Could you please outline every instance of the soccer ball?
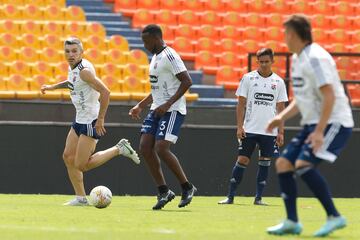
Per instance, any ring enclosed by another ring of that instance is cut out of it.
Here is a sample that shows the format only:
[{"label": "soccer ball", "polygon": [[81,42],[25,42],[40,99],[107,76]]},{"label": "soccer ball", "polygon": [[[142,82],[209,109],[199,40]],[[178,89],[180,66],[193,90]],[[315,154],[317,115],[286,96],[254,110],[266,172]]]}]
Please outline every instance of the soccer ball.
[{"label": "soccer ball", "polygon": [[109,188],[108,188],[104,186],[98,186],[94,188],[93,188],[90,193],[90,203],[97,208],[105,208],[110,205],[112,198],[112,193]]}]

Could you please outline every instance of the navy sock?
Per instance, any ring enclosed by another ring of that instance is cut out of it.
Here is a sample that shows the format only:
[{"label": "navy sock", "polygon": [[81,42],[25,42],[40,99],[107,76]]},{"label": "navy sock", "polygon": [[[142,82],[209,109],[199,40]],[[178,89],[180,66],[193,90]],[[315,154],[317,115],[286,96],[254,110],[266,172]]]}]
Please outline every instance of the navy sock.
[{"label": "navy sock", "polygon": [[256,183],[257,181],[256,190],[256,196],[254,197],[258,200],[261,200],[263,191],[266,184],[266,181],[268,176],[268,172],[270,165],[270,160],[259,160],[258,165],[259,165],[258,169]]},{"label": "navy sock", "polygon": [[320,201],[326,212],[328,216],[338,216],[340,215],[337,210],[332,199],[331,194],[326,181],[322,175],[318,172],[318,170],[311,167],[307,167],[299,169],[298,168],[297,172],[301,177],[310,189],[314,194],[316,198]]},{"label": "navy sock", "polygon": [[233,168],[232,172],[232,176],[230,180],[230,183],[228,197],[230,198],[234,198],[236,191],[237,187],[240,183],[242,179],[244,171],[246,168],[246,166],[236,162],[235,166]]},{"label": "navy sock", "polygon": [[290,171],[292,172],[288,172],[280,173],[278,175],[281,193],[281,197],[283,198],[286,209],[287,214],[287,218],[297,223],[298,219],[296,206],[297,190],[297,186],[295,180],[294,172]]},{"label": "navy sock", "polygon": [[160,194],[162,194],[167,193],[169,189],[167,185],[160,185],[159,187],[158,185],[158,190]]}]

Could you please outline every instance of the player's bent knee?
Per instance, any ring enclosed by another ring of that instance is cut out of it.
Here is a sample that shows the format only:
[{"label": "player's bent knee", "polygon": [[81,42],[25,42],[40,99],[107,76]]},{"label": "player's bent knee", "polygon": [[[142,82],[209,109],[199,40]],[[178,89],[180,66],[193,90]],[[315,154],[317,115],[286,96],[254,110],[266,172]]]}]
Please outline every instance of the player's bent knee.
[{"label": "player's bent knee", "polygon": [[166,154],[169,150],[170,148],[168,147],[170,147],[168,143],[163,141],[159,141],[161,142],[156,142],[155,146],[155,150],[158,155]]},{"label": "player's bent knee", "polygon": [[278,173],[280,172],[293,171],[294,169],[294,167],[290,161],[285,158],[284,158],[281,157],[277,159],[275,165],[276,165],[276,169]]},{"label": "player's bent knee", "polygon": [[295,168],[298,169],[310,167],[311,167],[315,166],[310,162],[303,160],[297,160],[295,163]]},{"label": "player's bent knee", "polygon": [[65,161],[66,166],[73,166],[74,164],[74,159],[75,159],[74,155],[70,154],[66,152],[64,152],[62,158],[63,156],[64,163]]},{"label": "player's bent knee", "polygon": [[250,159],[244,156],[239,156],[237,160],[237,161],[239,164],[247,166],[249,164],[250,160]]},{"label": "player's bent knee", "polygon": [[75,168],[79,170],[80,171],[85,172],[89,169],[86,168],[86,164],[79,163],[75,163]]}]

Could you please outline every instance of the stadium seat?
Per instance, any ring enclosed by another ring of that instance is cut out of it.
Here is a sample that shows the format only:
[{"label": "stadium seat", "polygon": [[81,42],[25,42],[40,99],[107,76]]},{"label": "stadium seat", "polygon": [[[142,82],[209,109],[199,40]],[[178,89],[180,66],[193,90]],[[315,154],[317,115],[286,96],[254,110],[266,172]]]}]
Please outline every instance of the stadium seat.
[{"label": "stadium seat", "polygon": [[258,13],[262,13],[268,11],[268,6],[266,2],[267,1],[261,0],[251,0],[249,1],[248,2],[248,10],[249,12]]},{"label": "stadium seat", "polygon": [[87,35],[95,35],[97,36],[105,39],[106,37],[106,30],[103,24],[102,24],[98,22],[86,22],[85,29],[86,36]]},{"label": "stadium seat", "polygon": [[273,13],[272,13],[264,15],[265,22],[267,27],[280,27],[282,28],[284,21],[284,15],[280,13],[275,13],[277,12]]},{"label": "stadium seat", "polygon": [[352,106],[356,107],[360,107],[360,85],[349,85],[351,84],[347,85],[347,89],[349,94]]},{"label": "stadium seat", "polygon": [[108,62],[118,65],[124,65],[128,62],[127,61],[128,54],[125,54],[125,52],[121,50],[113,48],[114,49],[110,49],[105,55],[105,59],[107,63]]},{"label": "stadium seat", "polygon": [[219,14],[215,11],[205,11],[200,14],[199,13],[200,19],[200,24],[204,25],[209,24],[207,25],[219,26],[223,26],[222,19]]},{"label": "stadium seat", "polygon": [[236,68],[240,68],[242,67],[242,63],[240,59],[238,57],[236,52],[232,52],[228,51],[229,52],[222,52],[219,57],[219,66],[230,66],[235,69]]},{"label": "stadium seat", "polygon": [[330,24],[331,28],[339,28],[347,30],[350,30],[352,27],[352,22],[349,17],[350,16],[344,15],[335,15],[330,17]]},{"label": "stadium seat", "polygon": [[27,33],[36,35],[37,36],[41,36],[42,34],[42,29],[40,24],[32,20],[28,20],[23,22],[20,24],[20,32],[23,34]]},{"label": "stadium seat", "polygon": [[29,63],[34,62],[39,60],[39,55],[36,49],[29,47],[21,47],[18,54],[18,59]]},{"label": "stadium seat", "polygon": [[190,39],[183,37],[176,37],[175,39],[172,47],[180,54],[183,60],[194,60],[195,57],[194,48],[192,41]]},{"label": "stadium seat", "polygon": [[283,42],[274,40],[269,40],[264,43],[263,47],[270,48],[275,52],[285,52],[287,51],[287,47],[286,46]]},{"label": "stadium seat", "polygon": [[53,68],[49,63],[42,61],[38,61],[30,65],[31,67],[31,74],[34,75],[41,75],[46,76],[50,79],[51,78],[53,78],[54,74]]},{"label": "stadium seat", "polygon": [[30,47],[35,49],[38,50],[42,49],[42,47],[41,43],[36,35],[29,33],[25,34],[23,34],[19,39],[18,44],[19,42],[19,47]]},{"label": "stadium seat", "polygon": [[2,0],[1,3],[2,4],[12,4],[16,6],[16,7],[21,6],[25,3],[24,2],[23,0]]},{"label": "stadium seat", "polygon": [[49,48],[59,49],[63,49],[64,45],[62,41],[57,36],[50,34],[48,34],[41,38],[41,44],[42,48],[51,47]]},{"label": "stadium seat", "polygon": [[167,9],[173,11],[178,11],[183,9],[183,3],[182,1],[174,0],[168,0],[166,1],[160,1],[160,5],[159,9]]},{"label": "stadium seat", "polygon": [[61,8],[66,6],[66,0],[43,0],[45,5],[54,5],[60,7],[61,7]]},{"label": "stadium seat", "polygon": [[130,93],[130,96],[131,100],[141,100],[149,94],[147,93],[145,93],[143,84],[142,83],[141,79],[138,78],[133,76],[129,76],[124,79],[125,80],[120,81],[122,92],[126,93]]},{"label": "stadium seat", "polygon": [[290,12],[290,4],[288,4],[288,1],[284,0],[272,0],[274,1],[269,1],[267,7],[267,11],[269,12],[282,14],[289,14]]},{"label": "stadium seat", "polygon": [[71,21],[73,22],[67,22],[64,27],[64,34],[66,37],[70,37],[70,36],[79,38],[81,39],[85,37],[86,36],[85,31],[85,25],[79,22]]},{"label": "stadium seat", "polygon": [[101,68],[100,70],[100,74],[98,75],[102,76],[100,77],[109,75],[114,77],[118,79],[122,79],[122,72],[120,67],[119,67],[115,64],[110,62],[106,62]]},{"label": "stadium seat", "polygon": [[258,41],[251,39],[247,40],[245,40],[239,43],[238,42],[239,49],[239,53],[243,54],[248,53],[254,53],[259,50],[259,48],[260,46]]},{"label": "stadium seat", "polygon": [[[20,33],[20,28],[19,24],[12,20],[8,20],[8,19],[6,20],[0,20],[0,32],[3,33],[9,33],[14,34],[16,35]],[[0,13],[1,15],[1,10]]]},{"label": "stadium seat", "polygon": [[69,20],[64,16],[64,12],[63,12],[61,7],[54,5],[49,5],[43,9],[43,16],[44,20],[51,21],[60,21]]},{"label": "stadium seat", "polygon": [[24,19],[39,20],[43,20],[43,14],[42,12],[36,4],[35,6],[32,2],[32,4],[29,4],[25,5],[22,11],[22,18]]},{"label": "stadium seat", "polygon": [[267,40],[284,41],[284,32],[283,28],[275,26],[270,27],[266,28],[265,28],[263,33],[264,35],[264,39]]},{"label": "stadium seat", "polygon": [[160,27],[162,31],[163,37],[163,38],[167,44],[171,45],[173,42],[175,37],[174,32],[174,30],[167,25],[165,24],[158,24]]},{"label": "stadium seat", "polygon": [[222,39],[227,39],[240,40],[241,38],[241,31],[238,31],[237,27],[235,26],[230,25],[226,25],[221,28],[219,28],[220,37],[220,41]]},{"label": "stadium seat", "polygon": [[155,20],[154,14],[149,10],[145,9],[137,9],[134,13],[134,15],[132,19],[132,27],[137,28],[142,28]]},{"label": "stadium seat", "polygon": [[183,8],[186,10],[188,10],[196,12],[203,12],[204,10],[204,5],[202,1],[200,0],[185,0],[187,1],[183,1]]},{"label": "stadium seat", "polygon": [[248,5],[247,1],[239,0],[229,0],[225,2],[225,9],[228,13],[228,11],[232,11],[240,13],[247,13],[248,11]]},{"label": "stadium seat", "polygon": [[119,100],[123,101],[126,100],[130,100],[130,93],[127,93],[121,92],[120,80],[115,77],[111,75],[107,75],[102,77],[102,80],[109,89],[110,91],[110,99],[113,100]]},{"label": "stadium seat", "polygon": [[7,77],[9,75],[8,68],[8,64],[7,66],[4,62],[0,62],[0,76],[5,77]]},{"label": "stadium seat", "polygon": [[352,15],[356,14],[354,6],[349,2],[347,1],[335,1],[335,2],[331,4],[333,9],[334,9],[334,14],[340,14],[350,16],[354,16]]},{"label": "stadium seat", "polygon": [[104,64],[105,62],[105,57],[100,49],[91,48],[84,51],[84,57],[88,60],[93,64]]},{"label": "stadium seat", "polygon": [[322,29],[319,29],[313,28],[312,31],[313,40],[316,42],[321,43],[319,44],[324,43],[322,44],[327,43],[329,42],[329,37],[327,33]]},{"label": "stadium seat", "polygon": [[200,22],[199,19],[198,15],[194,12],[190,10],[185,10],[180,12],[179,11],[178,19],[178,23],[181,24],[187,24],[195,26],[199,25]]},{"label": "stadium seat", "polygon": [[244,28],[240,31],[242,31],[242,35],[243,39],[247,39],[248,40],[250,39],[260,41],[260,42],[263,41],[263,33],[264,32],[260,31],[259,27],[253,26],[249,26]]},{"label": "stadium seat", "polygon": [[14,48],[18,48],[19,44],[18,45],[18,41],[15,35],[11,33],[3,33],[1,34],[0,35],[0,46],[10,46]]},{"label": "stadium seat", "polygon": [[221,39],[219,43],[220,44],[219,49],[220,47],[220,52],[230,51],[236,53],[239,51],[238,46],[235,40],[226,38],[222,39]]},{"label": "stadium seat", "polygon": [[250,13],[246,14],[242,14],[240,16],[244,19],[242,20],[246,27],[247,26],[251,26],[264,27],[265,25],[265,19],[262,14],[256,13]]},{"label": "stadium seat", "polygon": [[62,61],[62,58],[63,54],[60,54],[58,50],[55,48],[47,47],[43,49],[42,49],[40,53],[40,60],[45,62],[52,63],[56,63]]},{"label": "stadium seat", "polygon": [[225,89],[229,90],[233,90],[237,89],[240,80],[239,73],[231,66],[220,66],[216,73],[215,83],[218,85],[223,85]]},{"label": "stadium seat", "polygon": [[158,10],[160,6],[160,0],[137,0],[137,8],[142,8],[150,10]]},{"label": "stadium seat", "polygon": [[324,14],[313,14],[315,15],[311,15],[309,18],[311,22],[312,28],[327,29],[331,28],[330,27],[330,20],[329,16],[328,16]]},{"label": "stadium seat", "polygon": [[311,6],[311,10],[312,14],[320,14],[329,15],[333,15],[333,10],[331,6],[328,1],[324,0],[317,0],[319,1],[314,1],[309,3]]},{"label": "stadium seat", "polygon": [[45,21],[43,25],[42,26],[42,34],[45,35],[50,34],[59,37],[63,37],[64,35],[63,28],[63,24],[59,23],[60,22],[49,21]]},{"label": "stadium seat", "polygon": [[197,39],[196,34],[196,30],[192,25],[188,24],[179,24],[174,30],[174,37],[184,37],[193,40]]},{"label": "stadium seat", "polygon": [[31,75],[31,69],[29,64],[21,60],[17,60],[15,61],[10,63],[9,66],[9,76],[12,75],[17,74],[21,75],[25,77],[30,77]]},{"label": "stadium seat", "polygon": [[158,24],[163,24],[173,26],[177,26],[178,22],[177,21],[177,16],[172,10],[164,9],[160,9],[158,12],[157,10],[155,16],[154,14],[155,22]]},{"label": "stadium seat", "polygon": [[52,91],[46,91],[46,94],[43,94],[39,91],[42,85],[45,84],[50,84],[52,83],[49,77],[50,76],[38,74],[32,77],[29,82],[29,86],[31,91],[35,92],[37,91],[40,98],[40,99],[53,100],[60,100],[62,97],[62,93],[66,90],[60,90],[60,89]]},{"label": "stadium seat", "polygon": [[198,28],[197,33],[198,38],[205,37],[215,40],[218,40],[219,38],[219,32],[217,28],[215,26],[211,25],[202,25]]},{"label": "stadium seat", "polygon": [[11,4],[6,4],[2,6],[2,18],[7,20],[11,19],[12,20],[21,20],[22,18],[22,9],[19,7],[15,5]]},{"label": "stadium seat", "polygon": [[330,44],[328,49],[326,49],[330,52],[332,52],[343,53],[350,52],[350,49],[343,43],[332,43],[334,44]]},{"label": "stadium seat", "polygon": [[62,8],[64,12],[64,17],[66,21],[77,21],[81,22],[86,21],[86,18],[84,10],[79,6],[71,5],[66,8]]},{"label": "stadium seat", "polygon": [[134,76],[140,79],[145,79],[144,72],[143,72],[141,67],[138,65],[134,63],[129,63],[124,66],[123,67],[123,78],[125,78],[129,76]]},{"label": "stadium seat", "polygon": [[215,53],[216,53],[220,50],[219,49],[216,45],[213,39],[203,37],[203,38],[198,39],[195,46],[195,52],[198,52],[203,50],[208,51]]},{"label": "stadium seat", "polygon": [[211,74],[215,74],[218,68],[219,64],[218,65],[218,60],[214,55],[214,54],[208,51],[201,51],[197,53],[195,59],[195,63],[194,68],[197,70],[203,70],[205,74],[206,73]]},{"label": "stadium seat", "polygon": [[130,51],[128,57],[128,62],[131,63],[135,63],[139,65],[149,65],[148,55],[143,51],[139,49],[134,49]]},{"label": "stadium seat", "polygon": [[10,75],[10,76],[7,83],[7,89],[13,91],[15,91],[15,95],[17,99],[35,99],[39,97],[39,93],[37,92],[29,91],[29,84],[25,77],[19,74],[13,74],[15,75]]},{"label": "stadium seat", "polygon": [[38,7],[42,7],[46,6],[47,2],[46,0],[31,0],[31,4],[37,6]]},{"label": "stadium seat", "polygon": [[303,13],[307,14],[310,13],[311,7],[308,3],[308,1],[306,0],[296,0],[298,1],[293,1],[288,3],[290,6],[290,11],[293,13]]},{"label": "stadium seat", "polygon": [[7,81],[4,77],[0,75],[0,99],[14,99],[15,97],[15,91],[11,91],[7,89]]},{"label": "stadium seat", "polygon": [[360,30],[356,30],[352,32],[351,35],[351,43],[354,44],[360,43]]},{"label": "stadium seat", "polygon": [[334,29],[327,32],[329,37],[330,42],[336,43],[340,43],[349,44],[351,41],[351,35],[344,29]]},{"label": "stadium seat", "polygon": [[107,49],[107,45],[105,41],[105,38],[97,35],[92,35],[87,38],[84,38],[83,41],[85,50],[86,49],[90,48],[94,48],[104,51],[108,50]]},{"label": "stadium seat", "polygon": [[124,16],[131,17],[133,16],[137,9],[137,6],[136,1],[132,0],[116,0],[114,6],[114,11],[117,12],[121,12]]},{"label": "stadium seat", "polygon": [[17,59],[17,55],[13,48],[8,46],[0,46],[0,61],[3,62],[8,62],[15,61]]},{"label": "stadium seat", "polygon": [[59,62],[52,63],[54,74],[54,80],[55,78],[57,82],[60,81],[62,81],[67,79],[67,75],[69,70],[69,66],[67,62],[65,61],[57,61]]},{"label": "stadium seat", "polygon": [[223,17],[223,24],[225,25],[229,25],[234,26],[236,27],[241,26],[245,23],[243,23],[243,19],[238,12],[232,11],[228,12],[226,12]]},{"label": "stadium seat", "polygon": [[106,47],[110,50],[111,49],[115,49],[123,51],[129,51],[129,45],[128,40],[124,37],[120,35],[112,35],[108,40],[108,47]]}]

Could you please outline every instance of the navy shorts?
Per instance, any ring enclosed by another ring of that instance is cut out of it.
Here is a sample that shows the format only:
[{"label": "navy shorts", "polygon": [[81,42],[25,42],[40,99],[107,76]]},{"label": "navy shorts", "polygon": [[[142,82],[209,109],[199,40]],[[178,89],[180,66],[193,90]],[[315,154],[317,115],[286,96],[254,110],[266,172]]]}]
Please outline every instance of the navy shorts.
[{"label": "navy shorts", "polygon": [[141,134],[149,134],[154,135],[156,140],[166,140],[171,142],[176,143],[181,126],[184,121],[185,115],[181,114],[177,111],[168,112],[161,117],[155,116],[154,112],[151,110],[144,120],[142,126],[141,130]]},{"label": "navy shorts", "polygon": [[96,139],[100,139],[100,137],[96,132],[95,126],[96,122],[96,118],[91,124],[81,124],[74,121],[72,124],[72,127],[75,131],[78,137],[79,136],[82,134],[86,136],[92,137],[92,138]]},{"label": "navy shorts", "polygon": [[319,151],[314,154],[310,145],[305,143],[305,141],[310,133],[314,131],[316,124],[309,125],[305,125],[301,132],[296,135],[287,146],[282,153],[281,156],[289,160],[294,165],[296,160],[303,160],[308,161],[316,165],[317,164],[324,160],[331,162],[331,163],[335,161],[340,152],[344,147],[347,141],[351,137],[352,128],[344,128],[341,124],[335,123],[327,125],[324,136],[324,141],[323,145]]},{"label": "navy shorts", "polygon": [[265,135],[249,133],[246,133],[246,137],[243,139],[239,140],[239,144],[238,153],[239,156],[245,156],[249,158],[251,158],[251,156],[257,144],[259,147],[259,155],[260,157],[269,158],[274,158],[279,156],[279,149],[276,143],[276,137],[274,136]]}]

